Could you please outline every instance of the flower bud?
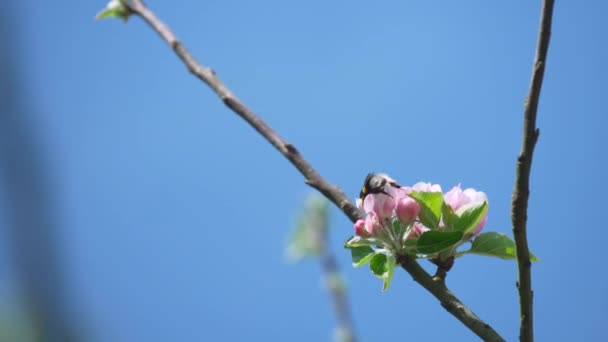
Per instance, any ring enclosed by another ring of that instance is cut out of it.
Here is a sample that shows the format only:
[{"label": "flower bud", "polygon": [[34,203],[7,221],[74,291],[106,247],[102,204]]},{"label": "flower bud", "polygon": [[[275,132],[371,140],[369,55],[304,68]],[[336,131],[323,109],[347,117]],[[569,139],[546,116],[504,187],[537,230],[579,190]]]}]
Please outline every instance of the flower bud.
[{"label": "flower bud", "polygon": [[382,231],[382,226],[379,220],[379,219],[378,215],[374,212],[370,212],[367,216],[365,220],[365,230],[367,231],[368,235],[375,236],[381,233]]},{"label": "flower bud", "polygon": [[400,221],[407,223],[414,221],[418,215],[420,211],[420,207],[418,203],[413,199],[409,197],[403,197],[398,201],[396,209],[397,216]]},{"label": "flower bud", "polygon": [[370,235],[366,229],[365,220],[359,219],[354,224],[354,228],[355,234],[361,237],[367,237]]},{"label": "flower bud", "polygon": [[427,231],[431,230],[418,222],[417,222],[413,224],[412,228],[408,234],[407,236],[408,240],[410,238],[417,238]]}]

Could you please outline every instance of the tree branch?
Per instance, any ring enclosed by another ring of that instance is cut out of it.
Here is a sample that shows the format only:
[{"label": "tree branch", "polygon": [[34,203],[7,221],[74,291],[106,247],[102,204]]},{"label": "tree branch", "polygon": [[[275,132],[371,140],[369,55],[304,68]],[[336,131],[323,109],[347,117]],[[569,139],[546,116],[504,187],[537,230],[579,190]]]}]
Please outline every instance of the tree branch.
[{"label": "tree branch", "polygon": [[324,179],[319,174],[303,157],[294,146],[288,143],[275,131],[269,126],[257,115],[237,98],[228,87],[227,88],[213,70],[200,64],[194,57],[176,37],[172,31],[140,0],[134,0],[129,4],[131,12],[139,16],[150,25],[175,52],[192,74],[207,84],[221,99],[227,107],[246,121],[255,129],[297,168],[305,178],[306,183],[319,191],[338,207],[353,221],[364,217],[363,212],[355,206],[341,190]]},{"label": "tree branch", "polygon": [[444,308],[478,336],[485,341],[490,341],[494,342],[505,341],[492,327],[483,321],[477,316],[454,295],[446,286],[442,278],[433,278],[411,257],[399,255],[397,261],[413,278],[417,282],[431,293],[441,304]]},{"label": "tree branch", "polygon": [[533,293],[531,283],[531,264],[526,231],[527,211],[529,195],[529,179],[534,149],[540,132],[536,127],[536,119],[551,32],[551,28],[554,0],[544,0],[543,4],[535,58],[529,92],[525,102],[523,138],[521,151],[517,160],[515,184],[512,199],[512,218],[513,232],[516,246],[518,267],[518,287],[520,302],[520,341],[533,342]]},{"label": "tree branch", "polygon": [[[160,35],[163,40],[170,46],[192,74],[207,84],[222,100],[226,106],[246,121],[255,129],[297,168],[305,178],[305,182],[322,193],[327,198],[342,210],[347,217],[353,222],[364,217],[363,211],[357,208],[339,188],[325,180],[303,157],[294,146],[288,143],[281,137],[258,116],[235,96],[229,88],[225,86],[213,70],[200,64],[182,44],[168,27],[140,0],[131,0],[128,6],[131,13],[139,16]],[[504,341],[489,325],[479,319],[442,284],[435,283],[432,278],[415,260],[405,257],[399,257],[398,261],[407,272],[419,283],[436,297],[447,310],[476,334],[487,341]]]},{"label": "tree branch", "polygon": [[328,225],[327,214],[324,219],[319,221],[320,226],[315,227],[314,233],[315,243],[318,248],[324,281],[326,287],[333,305],[334,310],[338,323],[338,341],[345,342],[355,342],[357,339],[354,332],[354,327],[349,302],[347,297],[346,288],[342,281],[337,261],[331,250],[328,246],[329,237],[328,236]]}]

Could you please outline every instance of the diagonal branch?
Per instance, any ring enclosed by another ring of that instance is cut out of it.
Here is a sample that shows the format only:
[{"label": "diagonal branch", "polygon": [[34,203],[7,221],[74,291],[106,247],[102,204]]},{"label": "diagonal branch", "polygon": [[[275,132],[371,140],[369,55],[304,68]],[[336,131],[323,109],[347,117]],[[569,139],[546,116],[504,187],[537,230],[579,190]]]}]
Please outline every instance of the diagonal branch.
[{"label": "diagonal branch", "polygon": [[413,278],[417,282],[432,294],[441,304],[445,309],[484,341],[501,342],[505,341],[492,327],[483,321],[477,316],[454,295],[446,286],[442,278],[432,277],[411,257],[399,255],[397,261]]},{"label": "diagonal branch", "polygon": [[[319,191],[327,198],[341,209],[348,218],[353,222],[364,217],[364,213],[354,205],[338,187],[325,180],[303,157],[294,146],[288,143],[281,137],[257,115],[237,98],[223,83],[211,68],[205,67],[198,62],[177,38],[171,30],[140,0],[131,0],[128,5],[130,13],[139,16],[160,35],[163,40],[170,46],[192,74],[204,82],[219,96],[226,106],[246,121],[255,129],[299,170],[304,177],[306,183]],[[487,341],[504,341],[491,327],[476,316],[446,288],[444,284],[433,281],[431,276],[413,259],[400,257],[400,264],[413,278],[436,297],[447,310],[476,334]]]},{"label": "diagonal branch", "polygon": [[172,32],[141,0],[132,0],[129,6],[132,13],[138,15],[148,23],[174,51],[192,74],[207,84],[221,99],[227,107],[246,121],[255,129],[284,156],[298,169],[305,178],[306,183],[319,191],[342,210],[352,221],[363,218],[363,212],[355,206],[339,188],[325,180],[303,157],[295,147],[287,142],[257,115],[237,98],[223,83],[211,68],[202,66]]},{"label": "diagonal branch", "polygon": [[516,246],[518,267],[518,280],[517,284],[520,301],[520,341],[533,342],[533,294],[531,282],[531,264],[526,231],[527,211],[529,195],[529,180],[534,148],[540,132],[536,127],[537,110],[540,96],[550,38],[554,0],[543,0],[542,11],[536,53],[529,92],[525,102],[523,137],[522,147],[517,161],[515,185],[512,198],[512,218],[513,232]]}]

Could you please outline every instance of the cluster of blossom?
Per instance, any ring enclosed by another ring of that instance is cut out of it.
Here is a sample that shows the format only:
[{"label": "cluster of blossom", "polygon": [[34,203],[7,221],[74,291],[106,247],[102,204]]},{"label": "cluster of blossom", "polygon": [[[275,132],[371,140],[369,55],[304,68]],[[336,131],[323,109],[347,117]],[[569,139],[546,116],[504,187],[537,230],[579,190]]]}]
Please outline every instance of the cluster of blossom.
[{"label": "cluster of blossom", "polygon": [[[387,247],[391,249],[402,250],[407,243],[406,240],[419,237],[432,228],[424,226],[419,217],[421,210],[420,205],[414,198],[409,196],[412,192],[421,193],[427,192],[434,193],[442,192],[440,185],[420,182],[411,187],[403,186],[388,186],[384,189],[386,193],[376,193],[366,195],[363,200],[359,199],[356,205],[365,211],[366,215],[365,219],[356,221],[354,225],[355,234],[364,239],[375,242],[379,247]],[[459,184],[443,195],[443,200],[445,204],[450,206],[453,212],[461,213],[470,208],[477,207],[487,201],[486,194],[471,188],[463,190]],[[487,211],[482,218],[461,243],[478,235],[483,228],[487,220]],[[443,221],[441,221],[436,229],[442,231],[445,227]]]}]

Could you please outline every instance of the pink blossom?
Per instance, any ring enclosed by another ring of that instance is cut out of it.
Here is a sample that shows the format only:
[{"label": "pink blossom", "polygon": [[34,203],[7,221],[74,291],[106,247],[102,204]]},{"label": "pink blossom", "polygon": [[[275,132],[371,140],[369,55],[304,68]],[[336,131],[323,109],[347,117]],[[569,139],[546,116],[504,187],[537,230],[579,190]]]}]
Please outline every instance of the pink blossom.
[{"label": "pink blossom", "polygon": [[427,183],[421,182],[417,182],[412,188],[413,191],[420,192],[442,192],[441,187],[440,185],[436,184]]},{"label": "pink blossom", "polygon": [[[452,208],[456,213],[461,213],[470,208],[478,206],[487,201],[487,195],[484,193],[476,190],[472,188],[468,188],[463,191],[461,188],[460,183],[444,195],[444,199]],[[476,236],[483,228],[487,220],[487,212],[471,233]]]},{"label": "pink blossom", "polygon": [[412,192],[412,187],[403,186],[401,187],[391,187],[387,189],[387,193],[394,198],[397,202],[402,198],[408,197],[408,193]]},{"label": "pink blossom", "polygon": [[374,236],[378,234],[382,231],[382,227],[378,219],[378,216],[374,212],[370,212],[364,220],[362,219],[357,220],[354,224],[354,228],[355,234],[361,237],[370,237]]},{"label": "pink blossom", "polygon": [[423,233],[430,230],[430,229],[418,222],[416,222],[412,227],[412,228],[408,234],[407,238],[416,238],[420,237]]},{"label": "pink blossom", "polygon": [[382,232],[382,225],[377,214],[374,212],[370,212],[367,216],[365,220],[365,229],[368,233],[371,236],[375,236]]},{"label": "pink blossom", "polygon": [[363,201],[363,208],[366,213],[374,213],[382,220],[392,217],[396,204],[395,199],[391,196],[385,194],[379,193],[381,194],[370,194],[365,197]]},{"label": "pink blossom", "polygon": [[420,207],[418,203],[413,199],[407,196],[399,199],[397,203],[396,210],[397,217],[404,223],[409,223],[415,220],[418,215],[420,211]]}]

